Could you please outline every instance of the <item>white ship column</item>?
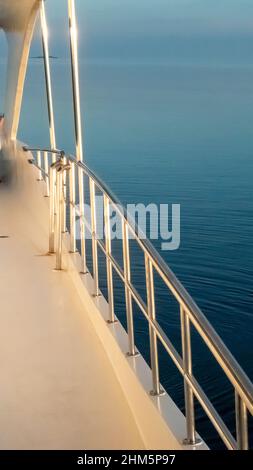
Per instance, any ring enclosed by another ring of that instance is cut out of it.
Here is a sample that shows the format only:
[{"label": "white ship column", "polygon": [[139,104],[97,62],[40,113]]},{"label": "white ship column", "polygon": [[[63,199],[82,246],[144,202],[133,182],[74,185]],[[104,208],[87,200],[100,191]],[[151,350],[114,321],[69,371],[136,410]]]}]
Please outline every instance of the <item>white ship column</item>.
[{"label": "white ship column", "polygon": [[8,44],[8,61],[5,100],[5,107],[4,111],[5,115],[3,132],[5,140],[16,140],[19,122],[22,99],[30,47],[33,35],[34,27],[41,0],[0,0],[0,27],[5,31]]}]

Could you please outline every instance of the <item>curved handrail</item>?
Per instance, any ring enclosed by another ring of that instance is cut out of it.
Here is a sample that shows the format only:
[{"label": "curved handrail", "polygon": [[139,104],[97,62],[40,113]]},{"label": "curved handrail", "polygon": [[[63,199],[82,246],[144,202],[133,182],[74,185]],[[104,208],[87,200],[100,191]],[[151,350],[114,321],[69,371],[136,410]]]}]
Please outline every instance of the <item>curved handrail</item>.
[{"label": "curved handrail", "polygon": [[[203,340],[207,340],[212,352],[220,364],[226,364],[227,372],[225,371],[226,375],[230,378],[237,391],[246,402],[249,410],[253,415],[253,384],[234,357],[225,345],[223,341],[214,329],[211,324],[191,296],[178,279],[149,240],[141,238],[139,238],[140,232],[135,221],[130,217],[125,208],[121,214],[125,219],[136,236],[138,240],[138,242],[151,258],[157,270],[162,274],[165,281],[170,289],[174,294],[179,302],[188,312],[199,327],[201,331],[198,332],[205,334]],[[67,157],[93,179],[102,193],[105,193],[112,203],[116,206],[116,210],[120,211],[121,203],[117,197],[108,187],[87,165],[82,162],[77,162],[73,155],[68,155]]]},{"label": "curved handrail", "polygon": [[[145,237],[141,236],[140,230],[136,222],[122,205],[119,200],[107,186],[88,166],[71,155],[67,155],[64,151],[57,150],[37,149],[30,149],[25,146],[24,151],[34,151],[48,153],[58,154],[59,158],[69,162],[86,174],[93,185],[93,197],[95,193],[95,187],[109,200],[134,236],[137,242],[143,251],[147,260],[151,262],[151,268],[156,270],[180,305],[181,313],[185,313],[200,335],[230,381],[234,388],[236,393],[237,415],[237,420],[241,421],[241,416],[244,412],[244,421],[240,424],[245,431],[247,410],[253,415],[253,384],[231,353],[196,303],[151,243]],[[129,280],[126,279],[124,274],[110,253],[107,252],[106,248],[102,242],[96,240],[111,264],[116,270],[125,284],[126,288],[137,302],[158,338],[160,339],[173,360],[184,377],[186,383],[202,405],[226,444],[230,448],[236,448],[236,443],[217,413],[192,374],[190,369],[185,371],[184,364],[184,359],[180,357],[155,319],[150,317],[147,313],[147,308]],[[245,442],[247,439],[246,434],[244,431]],[[242,402],[238,401],[239,396]]]}]

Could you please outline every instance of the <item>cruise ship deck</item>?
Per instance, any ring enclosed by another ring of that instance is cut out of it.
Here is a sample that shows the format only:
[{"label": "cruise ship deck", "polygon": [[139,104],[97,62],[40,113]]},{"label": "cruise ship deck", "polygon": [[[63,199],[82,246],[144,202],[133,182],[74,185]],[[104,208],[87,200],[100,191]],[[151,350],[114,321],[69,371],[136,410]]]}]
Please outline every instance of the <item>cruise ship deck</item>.
[{"label": "cruise ship deck", "polygon": [[1,427],[5,431],[1,434],[0,449],[50,449],[111,448],[142,449],[144,445],[131,411],[103,347],[76,292],[75,288],[67,271],[54,271],[55,258],[48,255],[48,229],[46,205],[41,193],[40,185],[31,183],[26,191],[30,169],[27,163],[27,170],[22,183],[15,188],[0,183],[0,288],[1,310],[0,320],[1,350],[1,374],[0,411]]},{"label": "cruise ship deck", "polygon": [[[20,149],[9,155],[12,179],[0,182],[0,285],[1,313],[0,318],[2,379],[0,407],[1,426],[4,430],[0,440],[0,449],[109,449],[184,448],[176,432],[183,432],[183,416],[168,397],[163,397],[165,406],[169,405],[174,430],[164,424],[157,405],[159,398],[151,398],[145,389],[150,383],[141,384],[132,370],[137,368],[145,381],[151,380],[141,356],[135,359],[126,357],[127,342],[120,324],[109,325],[100,315],[88,286],[79,288],[77,279],[86,278],[71,267],[81,255],[65,253],[65,269],[55,271],[55,256],[48,253],[49,211],[49,199],[45,196],[46,186],[43,181],[38,181],[38,170],[28,163],[28,155]],[[125,374],[126,383],[119,378],[121,373]],[[129,396],[132,392],[135,396],[136,404]],[[152,402],[150,411],[145,403]],[[135,413],[138,407],[141,417]],[[117,345],[113,335],[119,340]],[[95,324],[90,320],[93,316]]]}]

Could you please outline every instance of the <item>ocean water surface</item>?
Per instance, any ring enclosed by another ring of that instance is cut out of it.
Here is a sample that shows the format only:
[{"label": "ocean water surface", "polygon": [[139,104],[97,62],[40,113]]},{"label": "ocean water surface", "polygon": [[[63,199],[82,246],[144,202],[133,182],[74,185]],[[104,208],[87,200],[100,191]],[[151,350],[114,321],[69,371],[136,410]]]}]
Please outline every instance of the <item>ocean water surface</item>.
[{"label": "ocean water surface", "polygon": [[[188,290],[251,379],[253,381],[253,311],[252,307],[253,251],[253,198],[252,187],[253,165],[253,66],[239,64],[215,65],[159,63],[130,61],[96,61],[80,63],[85,160],[109,186],[123,203],[173,203],[181,205],[181,246],[176,252],[161,252],[160,240],[155,241],[154,245]],[[48,130],[42,61],[31,59],[26,83],[19,137],[30,145],[45,147],[48,143]],[[203,388],[231,429],[235,430],[232,388],[198,336],[193,331],[193,369]],[[54,101],[56,118],[57,146],[74,153],[73,115],[71,101],[70,66],[68,61],[59,59],[52,62]],[[156,304],[158,320],[180,352],[180,322],[178,305],[156,278]],[[161,382],[183,410],[183,382],[171,361],[161,347],[160,355]],[[212,447],[220,448],[220,441],[201,409],[196,405],[197,429]],[[140,313],[135,306],[136,343],[144,355],[149,361],[148,328]],[[134,245],[133,283],[144,298],[144,266],[142,257]],[[115,276],[116,292],[116,313],[125,323],[125,308],[123,294],[119,281]],[[101,261],[101,286],[105,285],[105,271]],[[119,254],[120,247],[116,246],[115,251]],[[1,64],[1,76],[5,64]]]}]

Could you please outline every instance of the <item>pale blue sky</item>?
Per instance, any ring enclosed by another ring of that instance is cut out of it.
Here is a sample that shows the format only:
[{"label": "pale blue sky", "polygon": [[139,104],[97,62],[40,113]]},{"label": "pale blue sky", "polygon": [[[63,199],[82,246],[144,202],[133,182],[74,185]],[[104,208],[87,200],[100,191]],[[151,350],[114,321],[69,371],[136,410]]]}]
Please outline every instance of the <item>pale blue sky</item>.
[{"label": "pale blue sky", "polygon": [[[251,48],[253,51],[253,0],[76,0],[80,35],[80,51],[81,57],[93,58],[112,57],[130,58],[167,57],[171,58],[179,56],[207,56],[214,57],[217,52],[217,57],[231,56],[231,59],[251,58]],[[53,44],[52,53],[59,56],[66,56],[68,52],[67,45],[67,0],[46,0],[46,6],[51,38]],[[39,53],[39,44],[35,42],[32,53]],[[4,54],[0,47],[0,55]]]},{"label": "pale blue sky", "polygon": [[[195,34],[199,32],[218,33],[235,32],[244,33],[253,31],[253,9],[252,0],[76,0],[77,11],[83,21],[89,20],[95,34],[110,34],[114,32],[123,34],[147,32],[161,34],[166,32]],[[47,0],[47,7],[52,16],[57,19],[64,14],[66,0]]]}]

